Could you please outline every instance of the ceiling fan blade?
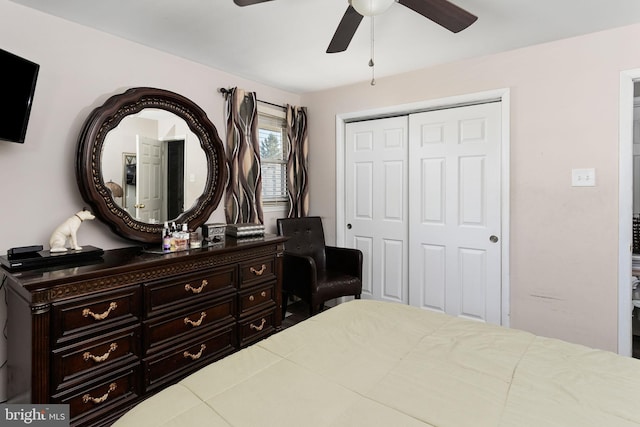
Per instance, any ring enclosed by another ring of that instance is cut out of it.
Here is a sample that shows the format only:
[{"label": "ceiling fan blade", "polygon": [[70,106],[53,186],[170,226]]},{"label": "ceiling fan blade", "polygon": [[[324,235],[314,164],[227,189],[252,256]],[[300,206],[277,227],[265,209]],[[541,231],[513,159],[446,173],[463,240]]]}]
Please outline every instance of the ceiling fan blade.
[{"label": "ceiling fan blade", "polygon": [[234,3],[239,6],[247,6],[255,4],[264,3],[262,2],[273,1],[271,0],[234,0]]},{"label": "ceiling fan blade", "polygon": [[446,0],[399,0],[399,3],[409,8],[451,31],[456,33],[468,27],[477,20],[477,16],[474,15]]},{"label": "ceiling fan blade", "polygon": [[345,51],[350,43],[363,17],[350,5],[347,9],[341,20],[327,49],[326,53],[335,53]]}]

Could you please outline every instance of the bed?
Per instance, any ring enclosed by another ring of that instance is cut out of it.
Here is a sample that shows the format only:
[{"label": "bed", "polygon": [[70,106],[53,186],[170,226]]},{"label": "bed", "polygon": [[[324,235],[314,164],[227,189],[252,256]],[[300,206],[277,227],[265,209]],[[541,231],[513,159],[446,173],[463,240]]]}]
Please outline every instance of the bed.
[{"label": "bed", "polygon": [[177,426],[269,427],[308,426],[352,427],[356,426],[449,427],[529,426],[536,427],[574,426],[612,427],[640,426],[640,361],[611,353],[515,330],[435,313],[404,305],[367,300],[355,300],[337,306],[208,366],[134,407],[113,425],[118,427]]}]

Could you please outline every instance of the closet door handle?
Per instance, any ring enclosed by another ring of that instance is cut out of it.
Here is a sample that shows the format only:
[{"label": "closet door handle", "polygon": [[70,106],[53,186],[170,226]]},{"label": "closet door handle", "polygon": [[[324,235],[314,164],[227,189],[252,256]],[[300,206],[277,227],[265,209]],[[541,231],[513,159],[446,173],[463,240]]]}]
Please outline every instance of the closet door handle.
[{"label": "closet door handle", "polygon": [[347,229],[352,229],[352,224],[348,223],[347,225]]},{"label": "closet door handle", "polygon": [[499,240],[499,238],[495,235],[491,235],[489,239],[492,243],[497,243]]}]

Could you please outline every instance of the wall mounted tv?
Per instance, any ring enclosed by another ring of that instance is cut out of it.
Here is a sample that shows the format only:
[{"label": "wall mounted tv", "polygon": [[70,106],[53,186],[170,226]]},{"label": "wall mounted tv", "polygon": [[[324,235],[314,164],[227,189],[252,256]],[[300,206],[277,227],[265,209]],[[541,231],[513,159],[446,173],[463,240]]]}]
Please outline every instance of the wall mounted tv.
[{"label": "wall mounted tv", "polygon": [[39,65],[6,51],[0,49],[0,140],[19,143],[24,143],[39,69]]}]

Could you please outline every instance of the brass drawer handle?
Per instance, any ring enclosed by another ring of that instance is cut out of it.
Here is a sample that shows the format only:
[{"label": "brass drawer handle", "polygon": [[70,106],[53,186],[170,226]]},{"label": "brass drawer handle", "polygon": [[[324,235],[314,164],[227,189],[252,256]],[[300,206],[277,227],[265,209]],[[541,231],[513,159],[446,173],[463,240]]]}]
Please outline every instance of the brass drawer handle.
[{"label": "brass drawer handle", "polygon": [[200,346],[200,350],[198,353],[194,354],[187,352],[189,351],[184,351],[183,356],[185,358],[191,358],[192,360],[196,360],[200,358],[202,356],[203,352],[206,348],[206,346],[207,345],[203,344]]},{"label": "brass drawer handle", "polygon": [[208,285],[208,281],[206,280],[202,280],[200,287],[196,288],[192,287],[191,284],[186,284],[184,288],[186,289],[184,290],[188,292],[190,291],[194,294],[199,294],[203,290],[206,285]]},{"label": "brass drawer handle", "polygon": [[117,387],[116,383],[111,383],[107,392],[103,396],[96,398],[92,397],[88,394],[86,394],[82,397],[82,401],[86,404],[90,401],[94,403],[95,404],[101,403],[107,400],[111,392],[115,391]]},{"label": "brass drawer handle", "polygon": [[250,325],[250,329],[254,329],[257,331],[261,331],[264,327],[266,323],[266,319],[264,318],[262,318],[261,323],[259,326],[254,325],[253,323],[251,324]]},{"label": "brass drawer handle", "polygon": [[94,313],[88,308],[83,309],[82,313],[83,317],[85,317],[92,316],[94,320],[103,320],[108,317],[111,312],[117,308],[117,303],[112,301],[109,305],[109,307],[106,311],[101,314],[96,314]]},{"label": "brass drawer handle", "polygon": [[202,322],[206,316],[206,312],[201,312],[201,314],[199,320],[194,322],[187,317],[184,318],[184,324],[186,325],[188,324],[194,327],[197,327],[201,325],[203,323]]},{"label": "brass drawer handle", "polygon": [[[260,294],[261,297],[264,298],[265,298],[267,294],[266,291],[262,291]],[[250,295],[249,297],[249,301],[253,302],[255,299],[254,295]]]},{"label": "brass drawer handle", "polygon": [[111,343],[108,352],[107,352],[101,356],[97,356],[93,355],[89,352],[85,352],[83,355],[83,359],[87,362],[90,358],[91,359],[95,362],[103,362],[109,358],[110,354],[116,350],[118,346],[117,347],[117,343]]},{"label": "brass drawer handle", "polygon": [[267,267],[265,264],[262,264],[260,270],[255,269],[254,267],[250,267],[250,272],[254,274],[255,275],[260,276],[266,271]]}]

